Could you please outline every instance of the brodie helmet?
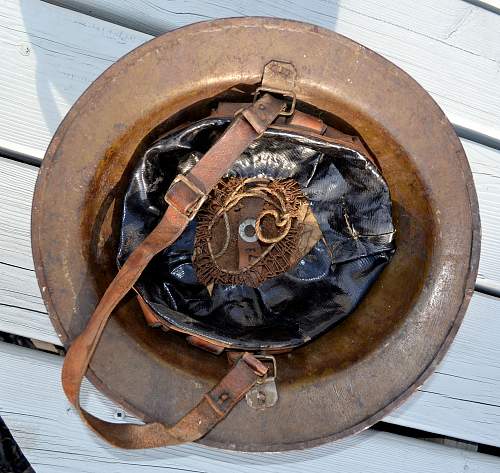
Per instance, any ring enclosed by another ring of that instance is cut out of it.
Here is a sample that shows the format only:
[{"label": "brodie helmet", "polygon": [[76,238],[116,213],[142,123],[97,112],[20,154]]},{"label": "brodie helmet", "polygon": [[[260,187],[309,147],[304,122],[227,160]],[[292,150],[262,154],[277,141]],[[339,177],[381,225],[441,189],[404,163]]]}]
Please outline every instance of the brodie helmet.
[{"label": "brodie helmet", "polygon": [[[342,36],[308,24],[275,19],[245,18],[198,23],[166,34],[132,51],[100,76],[71,109],[51,142],[37,184],[33,209],[33,248],[37,277],[53,323],[68,351],[62,373],[65,393],[91,428],[117,447],[144,448],[194,441],[229,449],[262,451],[302,448],[343,437],[368,427],[404,401],[432,372],[454,337],[473,291],[479,256],[479,223],[477,199],[465,154],[449,122],[428,94],[404,72],[366,48]],[[103,392],[145,421],[145,425],[109,424],[80,408],[79,391],[84,374]]]}]

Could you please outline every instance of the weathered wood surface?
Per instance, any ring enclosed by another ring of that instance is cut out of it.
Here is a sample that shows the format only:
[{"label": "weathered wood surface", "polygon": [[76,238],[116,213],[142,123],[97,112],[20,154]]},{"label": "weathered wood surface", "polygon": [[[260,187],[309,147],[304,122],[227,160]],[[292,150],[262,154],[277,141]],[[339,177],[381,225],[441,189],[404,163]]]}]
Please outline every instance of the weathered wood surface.
[{"label": "weathered wood surface", "polygon": [[[414,398],[387,419],[390,422],[479,442],[498,445],[500,441],[500,424],[496,420],[500,414],[500,401],[497,394],[500,390],[500,365],[496,360],[500,359],[500,346],[497,335],[500,331],[500,300],[476,293],[462,327],[445,360],[436,373]],[[33,268],[30,243],[30,205],[37,172],[36,167],[6,159],[0,158],[0,267],[0,330],[18,334],[59,344],[59,340],[49,320],[39,292]],[[483,153],[478,153],[479,158],[477,178],[482,180],[481,189],[488,189],[487,195],[494,196],[500,181],[482,170],[491,167],[489,149],[485,148]],[[483,148],[478,145],[466,143],[468,147]],[[492,234],[492,243],[497,241]],[[491,267],[496,267],[492,260]]]},{"label": "weathered wood surface", "polygon": [[[486,109],[484,119],[495,126],[500,123],[500,88],[494,85],[500,83],[500,30],[500,17],[486,10],[453,0],[440,3],[439,8],[428,2],[419,2],[410,9],[406,2],[389,3],[379,0],[373,3],[344,2],[341,7],[332,1],[320,5],[313,2],[306,8],[302,2],[290,3],[290,9],[284,9],[283,5],[264,2],[223,2],[210,8],[214,17],[241,14],[284,15],[299,19],[306,19],[341,32],[372,47],[393,61],[400,57],[390,49],[399,43],[398,52],[411,59],[418,70],[408,69],[435,97],[456,124],[463,128],[465,123],[454,120],[454,116],[461,116],[476,124],[481,122],[477,114]],[[149,39],[149,35],[46,3],[30,0],[23,1],[5,0],[0,6],[0,41],[4,74],[9,73],[5,81],[0,81],[0,146],[7,154],[16,153],[36,159],[42,158],[49,141],[66,112],[91,81],[123,54]],[[103,15],[136,28],[148,29],[155,33],[204,18],[203,8],[198,2],[169,2],[168,11],[154,2],[103,0],[84,2],[73,1],[65,4],[77,7],[86,4],[89,12]],[[495,286],[497,265],[493,263],[500,258],[500,242],[490,239],[484,239],[480,273],[487,288]],[[500,151],[482,148],[472,143],[465,145],[469,158],[495,177],[498,173]],[[500,213],[492,209],[483,216],[483,226],[498,231]],[[497,65],[489,75],[481,67],[465,71],[476,59]],[[452,92],[458,96],[448,100],[459,108],[453,113],[439,100]],[[476,127],[467,127],[491,139],[498,139],[500,134]],[[451,35],[444,34],[453,26],[457,30]],[[426,78],[436,84],[427,86]],[[476,95],[483,105],[474,102]],[[199,13],[189,14],[190,9]],[[440,68],[446,67],[446,75]],[[462,16],[469,18],[460,22]]]},{"label": "weathered wood surface", "polygon": [[[17,153],[41,160],[51,137],[65,113],[92,80],[119,57],[148,39],[148,35],[42,2],[5,0],[0,6],[0,40],[3,70],[9,74],[8,80],[0,81],[0,147],[8,153]],[[408,22],[413,21],[420,48],[424,51],[432,49],[420,41],[424,31],[446,50],[458,55],[453,62],[447,55],[427,60],[412,50],[415,64],[446,63],[448,68],[456,63],[458,71],[464,70],[458,59],[468,66],[470,57],[490,57],[499,48],[494,46],[496,36],[485,41],[496,28],[499,33],[497,44],[500,44],[500,18],[476,6],[470,16],[475,18],[471,25],[458,27],[453,40],[442,41],[443,32],[465,11],[462,7],[453,9],[447,0],[438,10],[425,2],[417,7],[418,15],[401,2],[383,11],[391,16],[373,26],[373,32],[367,25],[369,12],[355,13],[359,25],[365,25],[372,36],[381,37],[379,51],[391,59],[395,59],[389,52],[385,53],[382,46],[392,44],[388,39],[386,28],[395,28],[392,23],[399,22],[398,31]],[[141,26],[132,22],[139,10],[144,10],[143,22],[154,25],[154,31],[158,33],[161,22],[163,30],[194,21],[194,16],[175,9],[181,7],[173,1],[169,9],[172,13],[163,10],[153,3],[104,1],[95,0],[87,5],[90,12],[112,12],[119,16],[112,20],[126,22],[137,28]],[[481,92],[479,85],[461,83],[458,76],[451,76],[457,83],[452,87],[446,83],[439,71],[425,67],[445,89],[436,95],[437,101],[446,90],[464,87],[458,95],[471,106],[471,96],[475,94],[483,96],[490,123],[500,123],[500,87],[493,87],[495,93]],[[492,190],[491,184],[499,174],[500,151],[489,149],[470,142],[464,142],[470,161],[489,173],[491,178],[485,185]],[[488,237],[483,243],[480,273],[487,288],[500,281],[496,274],[498,266],[494,263],[500,258],[500,242]],[[344,10],[352,11],[343,4],[338,10],[336,20],[321,20],[318,13],[329,9],[317,5],[310,19],[335,29],[343,22],[338,18],[344,18]],[[486,232],[496,233],[499,227],[500,213],[489,207],[483,217],[483,226]],[[471,80],[481,80],[489,86],[500,82],[500,66],[493,77],[489,77],[480,69],[466,76]],[[291,3],[291,15],[303,19],[309,14],[300,3]],[[253,14],[265,14],[266,2],[251,2]],[[229,14],[229,4],[223,4],[213,9],[213,16]],[[252,12],[235,1],[233,14]],[[356,32],[342,31],[361,41],[368,39]],[[417,21],[421,14],[429,23],[427,31],[423,21]],[[188,2],[183,5],[188,10],[196,4]],[[478,123],[476,115],[470,115],[469,119]],[[266,14],[278,13],[275,7]],[[468,112],[465,108],[459,113],[466,116]],[[492,207],[497,203],[489,199]],[[369,8],[365,1],[362,8]]]},{"label": "weathered wood surface", "polygon": [[[339,32],[377,51],[406,70],[430,92],[450,118],[459,128],[500,142],[500,51],[500,16],[470,4],[453,0],[414,2],[410,0],[395,2],[389,0],[336,2],[315,0],[304,2],[279,1],[271,2],[257,0],[250,2],[224,0],[217,3],[179,0],[171,1],[166,4],[160,0],[123,2],[119,0],[65,1],[64,5],[78,5],[92,14],[100,13],[111,19],[155,34],[189,23],[213,17],[247,15],[281,16],[312,22]],[[118,58],[152,37],[144,33],[35,0],[4,0],[0,5],[0,44],[2,48],[2,69],[9,77],[0,82],[0,147],[41,158],[54,131],[69,107],[94,78]]]},{"label": "weathered wood surface", "polygon": [[[38,290],[34,281],[33,266],[30,242],[30,222],[31,202],[38,168],[0,157],[0,265],[0,280],[4,279],[6,284],[15,290],[20,285],[27,290],[29,305],[22,308],[44,311],[43,307],[33,297],[38,298]],[[479,277],[486,287],[500,284],[500,240],[498,236],[500,232],[500,152],[467,140],[462,141],[470,162],[479,199],[482,229],[482,241]],[[10,303],[3,297],[16,295],[0,292],[0,303]]]},{"label": "weathered wood surface", "polygon": [[464,0],[467,2],[472,4],[483,8],[493,12],[497,14],[500,14],[500,0]]},{"label": "weathered wood surface", "polygon": [[[167,4],[159,0],[64,0],[64,5],[91,14],[86,15],[33,0],[5,0],[0,3],[0,62],[3,74],[0,84],[0,149],[40,161],[54,131],[66,112],[92,80],[122,55],[158,33],[193,22],[214,17],[246,15],[280,16],[307,21],[335,30],[374,49],[410,73],[432,94],[462,135],[500,147],[500,16],[494,14],[496,0],[461,2],[457,0],[392,2],[388,0],[356,1],[239,1],[220,0],[217,4],[188,0],[171,0]],[[144,471],[145,466],[175,471],[330,471],[334,468],[350,471],[500,471],[498,459],[371,431],[346,441],[305,452],[288,453],[276,456],[225,453],[192,445],[147,453],[123,452],[111,449],[91,435],[68,406],[59,388],[60,358],[12,347],[0,346],[0,415],[5,418],[37,472]],[[497,335],[500,331],[500,299],[475,293],[462,328],[440,368],[412,399],[385,420],[389,422],[482,443],[500,446],[500,346]],[[37,168],[0,157],[0,329],[59,344],[43,305],[34,275],[29,238],[29,213]],[[500,288],[499,256],[500,202],[500,151],[463,139],[479,195],[483,234],[479,281],[482,288],[495,291]],[[117,409],[90,389],[86,393],[97,413],[111,418]],[[489,4],[489,10],[472,4]]]},{"label": "weathered wood surface", "polygon": [[[28,459],[37,473],[87,473],[91,472],[128,473],[151,471],[230,473],[237,471],[243,473],[263,472],[276,473],[313,471],[318,472],[345,471],[351,473],[379,472],[384,473],[453,473],[467,471],[478,473],[493,473],[500,471],[500,458],[444,446],[406,437],[370,430],[349,439],[308,450],[272,454],[251,454],[227,452],[200,446],[194,444],[151,451],[124,451],[113,448],[96,438],[80,420],[65,398],[59,382],[62,359],[57,356],[0,343],[0,414],[5,420]],[[85,406],[101,417],[116,422],[116,413],[123,412],[98,393],[89,385],[85,385],[83,397]]]}]

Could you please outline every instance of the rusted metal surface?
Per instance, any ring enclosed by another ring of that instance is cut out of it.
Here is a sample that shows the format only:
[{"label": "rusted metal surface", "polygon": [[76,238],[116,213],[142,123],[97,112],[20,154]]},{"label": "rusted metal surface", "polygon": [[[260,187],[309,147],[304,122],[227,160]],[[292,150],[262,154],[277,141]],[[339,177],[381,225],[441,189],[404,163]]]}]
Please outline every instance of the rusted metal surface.
[{"label": "rusted metal surface", "polygon": [[[471,174],[463,149],[449,122],[430,96],[409,76],[373,52],[337,34],[312,25],[276,19],[244,18],[201,23],[173,31],[136,49],[105,72],[79,99],[56,133],[44,159],[34,198],[32,240],[37,277],[52,320],[66,347],[82,329],[115,273],[116,237],[120,222],[120,205],[131,167],[147,145],[170,129],[188,121],[208,116],[214,99],[248,102],[265,66],[271,59],[293,63],[297,73],[295,84],[298,108],[306,112],[322,109],[321,120],[349,134],[357,134],[374,157],[391,189],[399,250],[355,312],[333,330],[289,354],[277,355],[279,401],[271,408],[257,411],[243,402],[201,442],[208,445],[241,450],[283,450],[309,447],[366,429],[404,401],[435,369],[455,335],[473,291],[479,256],[479,211]],[[107,327],[91,364],[90,380],[102,391],[140,417],[173,423],[222,377],[228,367],[225,360],[188,345],[182,336],[148,328],[134,297],[123,303]]]}]

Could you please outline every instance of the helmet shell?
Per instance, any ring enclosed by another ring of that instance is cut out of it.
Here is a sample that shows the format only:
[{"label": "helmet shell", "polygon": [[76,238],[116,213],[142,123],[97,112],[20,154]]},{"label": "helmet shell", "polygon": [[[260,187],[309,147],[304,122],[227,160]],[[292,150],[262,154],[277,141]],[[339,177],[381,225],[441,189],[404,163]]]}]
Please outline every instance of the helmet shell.
[{"label": "helmet shell", "polygon": [[[407,74],[377,54],[347,38],[317,26],[286,20],[250,17],[197,23],[165,34],[137,48],[105,71],[73,106],[53,138],[42,165],[34,198],[32,226],[32,244],[38,282],[53,323],[66,347],[85,326],[96,305],[117,271],[115,261],[121,204],[132,167],[149,142],[182,123],[206,116],[212,100],[226,97],[232,86],[250,92],[259,84],[264,66],[273,59],[293,63],[297,71],[296,92],[298,101],[324,111],[323,121],[353,129],[375,156],[391,191],[398,246],[395,256],[352,315],[336,327],[310,343],[287,354],[277,355],[279,402],[271,408],[256,411],[241,401],[225,420],[200,441],[204,444],[234,450],[271,451],[303,448],[338,439],[367,428],[402,403],[431,374],[455,336],[471,296],[478,266],[480,233],[478,205],[469,164],[453,128],[431,97]],[[185,343],[180,336],[147,328],[135,298],[122,302],[106,329],[87,374],[93,383],[107,395],[143,419],[173,423],[222,377],[228,367],[224,358],[210,355]]]}]

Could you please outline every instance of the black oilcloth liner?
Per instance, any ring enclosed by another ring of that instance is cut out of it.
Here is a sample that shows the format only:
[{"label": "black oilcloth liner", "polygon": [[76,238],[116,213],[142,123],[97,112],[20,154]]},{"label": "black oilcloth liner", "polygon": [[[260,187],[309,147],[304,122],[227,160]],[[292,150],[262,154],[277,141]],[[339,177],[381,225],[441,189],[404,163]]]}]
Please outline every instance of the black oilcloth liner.
[{"label": "black oilcloth liner", "polygon": [[[267,280],[256,288],[240,285],[231,286],[215,284],[211,296],[206,287],[198,282],[192,262],[196,225],[196,218],[173,245],[154,258],[135,287],[153,310],[171,324],[191,333],[198,334],[244,349],[296,347],[318,335],[352,312],[392,256],[394,249],[390,194],[386,183],[376,167],[358,152],[318,138],[313,138],[289,131],[270,129],[253,143],[233,166],[229,175],[236,177],[265,177],[271,179],[293,178],[298,182],[310,205],[324,236],[298,264],[288,272]],[[138,162],[124,200],[120,245],[117,259],[119,266],[153,229],[165,211],[164,195],[174,177],[180,172],[184,173],[199,160],[230,122],[230,118],[208,118],[195,123],[155,143]]]}]

